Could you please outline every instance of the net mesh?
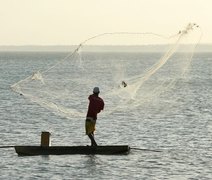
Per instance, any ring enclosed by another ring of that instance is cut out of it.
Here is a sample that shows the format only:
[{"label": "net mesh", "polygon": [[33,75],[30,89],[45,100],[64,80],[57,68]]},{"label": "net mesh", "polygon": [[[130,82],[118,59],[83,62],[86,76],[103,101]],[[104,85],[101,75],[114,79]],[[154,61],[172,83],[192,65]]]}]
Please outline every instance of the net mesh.
[{"label": "net mesh", "polygon": [[198,43],[201,36],[201,30],[199,26],[193,23],[189,23],[185,28],[174,35],[168,37],[153,33],[140,33],[120,32],[99,34],[84,41],[72,52],[65,57],[57,62],[52,66],[48,67],[48,62],[44,69],[33,73],[28,77],[16,83],[11,86],[12,90],[20,94],[24,97],[57,114],[68,118],[72,117],[85,117],[88,103],[87,96],[92,93],[93,87],[98,86],[100,89],[100,94],[103,98],[105,102],[105,106],[104,115],[112,114],[118,111],[129,111],[148,102],[157,97],[163,92],[173,87],[177,80],[185,74],[190,64],[195,48]]}]

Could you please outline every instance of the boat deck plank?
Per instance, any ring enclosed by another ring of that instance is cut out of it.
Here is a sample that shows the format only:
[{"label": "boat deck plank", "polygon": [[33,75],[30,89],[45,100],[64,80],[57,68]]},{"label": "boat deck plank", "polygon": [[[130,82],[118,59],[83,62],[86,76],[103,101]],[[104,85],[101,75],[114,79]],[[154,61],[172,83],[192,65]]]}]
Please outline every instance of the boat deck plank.
[{"label": "boat deck plank", "polygon": [[97,154],[108,155],[125,154],[129,153],[130,149],[131,148],[127,145],[112,145],[108,146],[50,146],[46,147],[40,146],[15,146],[15,150],[18,155],[23,156],[43,155],[57,155],[76,154]]}]

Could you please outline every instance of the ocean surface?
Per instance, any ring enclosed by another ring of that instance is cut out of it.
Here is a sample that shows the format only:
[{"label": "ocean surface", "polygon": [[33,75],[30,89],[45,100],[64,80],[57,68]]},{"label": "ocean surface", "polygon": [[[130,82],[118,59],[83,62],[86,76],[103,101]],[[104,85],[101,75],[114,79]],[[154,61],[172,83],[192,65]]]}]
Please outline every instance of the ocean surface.
[{"label": "ocean surface", "polygon": [[[121,112],[115,116],[103,117],[100,113],[97,124],[96,140],[99,145],[126,144],[132,147],[139,148],[148,150],[138,150],[132,149],[128,155],[109,156],[107,155],[72,155],[19,157],[15,152],[14,148],[3,148],[3,146],[24,145],[39,145],[41,132],[46,130],[46,127],[51,127],[51,139],[52,145],[85,145],[90,144],[89,140],[84,133],[84,119],[68,119],[60,117],[15,93],[10,88],[11,85],[28,76],[34,71],[41,69],[46,65],[64,57],[66,53],[44,52],[0,52],[0,148],[0,179],[56,179],[122,179],[175,179],[208,180],[212,179],[212,53],[198,53],[194,54],[189,73],[186,79],[179,79],[172,90],[168,92],[165,96],[158,97],[158,101],[149,102],[129,113]],[[153,150],[159,150],[162,152],[156,152]],[[151,59],[151,52],[149,56]]]}]

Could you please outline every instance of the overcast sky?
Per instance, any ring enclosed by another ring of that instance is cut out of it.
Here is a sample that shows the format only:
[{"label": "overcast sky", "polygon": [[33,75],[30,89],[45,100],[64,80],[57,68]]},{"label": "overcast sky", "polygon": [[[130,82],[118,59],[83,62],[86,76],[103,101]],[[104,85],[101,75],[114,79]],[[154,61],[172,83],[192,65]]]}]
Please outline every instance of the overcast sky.
[{"label": "overcast sky", "polygon": [[212,0],[0,0],[0,45],[68,45],[77,44],[90,37],[102,33],[122,31],[139,32],[145,32],[149,31],[169,36],[176,33],[190,22],[193,22],[199,24],[203,32],[201,43],[212,43]]}]

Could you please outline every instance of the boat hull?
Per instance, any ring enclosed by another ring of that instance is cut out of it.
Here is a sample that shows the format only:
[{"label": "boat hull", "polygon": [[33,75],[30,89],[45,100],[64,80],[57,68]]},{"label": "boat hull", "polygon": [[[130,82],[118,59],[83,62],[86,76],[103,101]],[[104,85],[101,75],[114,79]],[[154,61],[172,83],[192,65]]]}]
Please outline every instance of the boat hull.
[{"label": "boat hull", "polygon": [[18,155],[23,156],[43,155],[57,155],[76,154],[95,154],[110,155],[125,154],[129,153],[130,149],[131,148],[127,145],[115,145],[111,146],[51,146],[47,147],[37,146],[15,146],[15,150]]}]

